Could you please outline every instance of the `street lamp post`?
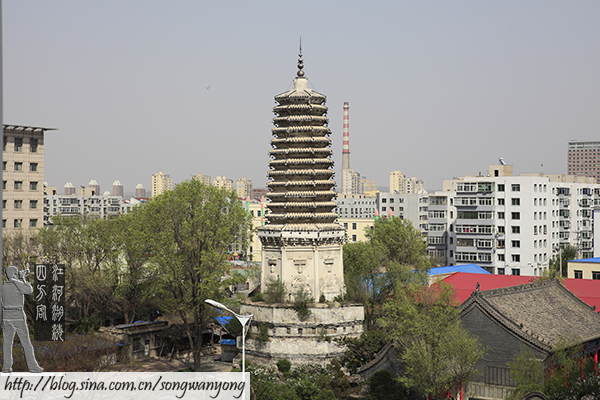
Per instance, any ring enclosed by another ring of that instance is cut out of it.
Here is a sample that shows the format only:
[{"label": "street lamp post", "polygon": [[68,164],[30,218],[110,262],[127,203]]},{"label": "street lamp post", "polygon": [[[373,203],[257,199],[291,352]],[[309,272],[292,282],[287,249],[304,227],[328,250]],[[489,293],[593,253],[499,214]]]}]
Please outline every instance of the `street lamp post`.
[{"label": "street lamp post", "polygon": [[246,324],[249,329],[249,323],[253,317],[253,314],[249,315],[240,315],[234,312],[221,303],[210,299],[206,299],[205,302],[210,305],[216,308],[223,309],[229,312],[235,316],[238,320],[242,326],[242,367],[243,379],[245,379],[245,338],[247,331]]}]

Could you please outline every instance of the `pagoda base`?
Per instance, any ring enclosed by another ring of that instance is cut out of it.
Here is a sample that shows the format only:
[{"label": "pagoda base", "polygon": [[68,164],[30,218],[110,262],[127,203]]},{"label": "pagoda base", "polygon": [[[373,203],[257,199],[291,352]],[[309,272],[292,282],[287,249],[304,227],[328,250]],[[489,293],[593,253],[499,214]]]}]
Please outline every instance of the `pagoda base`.
[{"label": "pagoda base", "polygon": [[[254,304],[241,304],[240,314],[244,315],[254,314],[251,325],[251,329],[246,339],[246,357],[256,364],[267,365],[272,365],[281,359],[289,359],[293,364],[316,363],[325,365],[335,358],[341,357],[346,350],[345,346],[338,344],[334,339],[346,337],[359,338],[363,331],[364,315],[364,307],[358,304],[342,306],[337,303],[330,304],[324,303],[319,303],[309,308],[310,313],[304,321],[300,319],[297,312],[290,305],[278,304],[271,305],[261,302]],[[268,337],[260,337],[261,326],[267,326]],[[237,347],[241,346],[240,340]]]}]

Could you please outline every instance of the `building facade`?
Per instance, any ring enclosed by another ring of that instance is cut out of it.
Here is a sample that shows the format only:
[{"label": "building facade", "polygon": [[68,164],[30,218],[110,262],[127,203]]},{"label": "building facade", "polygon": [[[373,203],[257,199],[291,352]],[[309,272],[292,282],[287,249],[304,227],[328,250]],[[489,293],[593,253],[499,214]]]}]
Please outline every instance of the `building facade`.
[{"label": "building facade", "polygon": [[156,197],[164,192],[172,189],[172,180],[170,175],[164,173],[161,171],[152,175],[152,186],[151,193],[152,197]]},{"label": "building facade", "polygon": [[332,200],[336,203],[336,207],[334,210],[340,219],[374,219],[377,206],[376,197],[360,194],[339,194]]},{"label": "building facade", "polygon": [[118,180],[114,182],[113,183],[113,188],[112,195],[114,196],[118,196],[122,198],[124,194],[124,189],[122,184]]},{"label": "building facade", "polygon": [[43,196],[43,217],[44,225],[52,225],[52,217],[59,215],[64,216],[87,216],[99,218],[113,217],[117,216],[126,211],[123,207],[123,199],[121,196],[87,195],[51,195],[47,194]]},{"label": "building facade", "polygon": [[136,186],[135,193],[135,197],[138,198],[146,198],[146,190],[141,183],[137,185]]},{"label": "building facade", "polygon": [[380,217],[387,217],[391,216],[398,217],[409,220],[415,228],[426,235],[428,228],[428,211],[429,195],[425,194],[391,193],[378,192],[376,199],[376,204],[377,212]]},{"label": "building facade", "polygon": [[536,276],[549,267],[549,261],[555,251],[566,245],[576,246],[581,257],[588,258],[593,257],[593,232],[592,221],[593,207],[600,204],[600,185],[592,178],[562,175],[524,174],[513,176],[511,165],[492,165],[488,176],[466,177],[443,181],[443,192],[431,195],[428,219],[428,250],[431,257],[444,257],[447,265],[476,263],[492,273],[499,274]]},{"label": "building facade", "polygon": [[218,188],[223,188],[229,190],[234,190],[233,181],[230,179],[228,179],[224,176],[218,176],[212,181],[212,185]]},{"label": "building facade", "polygon": [[570,175],[585,176],[595,178],[597,183],[600,183],[600,141],[580,141],[572,140],[568,142],[567,167],[567,172]]},{"label": "building facade", "polygon": [[193,179],[200,181],[202,183],[207,186],[211,184],[211,179],[210,175],[206,175],[205,173],[201,173],[193,176]]},{"label": "building facade", "polygon": [[43,223],[44,166],[44,135],[46,131],[55,129],[14,125],[4,125],[3,166],[3,233],[31,228],[33,229],[42,227]]},{"label": "building facade", "polygon": [[238,197],[244,199],[253,195],[253,186],[252,181],[247,179],[246,177],[242,177],[236,181],[236,192]]}]

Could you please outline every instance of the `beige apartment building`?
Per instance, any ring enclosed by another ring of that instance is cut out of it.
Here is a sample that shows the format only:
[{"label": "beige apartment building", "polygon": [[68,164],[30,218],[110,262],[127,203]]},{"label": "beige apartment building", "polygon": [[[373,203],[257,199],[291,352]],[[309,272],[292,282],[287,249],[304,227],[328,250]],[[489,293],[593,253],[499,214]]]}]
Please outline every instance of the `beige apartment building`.
[{"label": "beige apartment building", "polygon": [[210,175],[206,175],[205,173],[201,173],[194,176],[193,175],[193,179],[199,181],[205,185],[207,185],[207,186],[211,184],[211,179]]},{"label": "beige apartment building", "polygon": [[151,194],[153,198],[159,195],[168,190],[172,190],[172,180],[170,175],[164,173],[161,171],[152,175],[152,190]]},{"label": "beige apartment building", "polygon": [[253,185],[252,181],[247,179],[246,177],[242,177],[236,181],[236,192],[238,197],[244,199],[248,198],[246,197],[251,197],[253,193]]},{"label": "beige apartment building", "polygon": [[212,182],[213,186],[217,187],[218,188],[224,188],[228,190],[232,190],[234,189],[233,185],[233,181],[230,179],[228,179],[224,176],[218,176]]},{"label": "beige apartment building", "polygon": [[35,229],[43,226],[44,167],[44,135],[46,131],[56,129],[50,128],[10,125],[4,125],[3,164],[3,233],[29,229]]}]

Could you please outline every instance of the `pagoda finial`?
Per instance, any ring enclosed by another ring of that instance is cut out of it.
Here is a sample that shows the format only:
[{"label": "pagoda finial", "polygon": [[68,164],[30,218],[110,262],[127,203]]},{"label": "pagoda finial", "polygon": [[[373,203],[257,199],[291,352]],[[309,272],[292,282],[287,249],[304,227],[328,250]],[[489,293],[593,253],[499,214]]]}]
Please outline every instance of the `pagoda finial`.
[{"label": "pagoda finial", "polygon": [[303,76],[304,78],[304,73],[302,70],[304,67],[303,62],[302,55],[301,36],[300,38],[299,54],[298,63],[298,69],[297,76],[302,78]]}]

